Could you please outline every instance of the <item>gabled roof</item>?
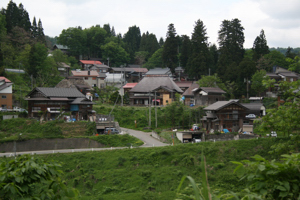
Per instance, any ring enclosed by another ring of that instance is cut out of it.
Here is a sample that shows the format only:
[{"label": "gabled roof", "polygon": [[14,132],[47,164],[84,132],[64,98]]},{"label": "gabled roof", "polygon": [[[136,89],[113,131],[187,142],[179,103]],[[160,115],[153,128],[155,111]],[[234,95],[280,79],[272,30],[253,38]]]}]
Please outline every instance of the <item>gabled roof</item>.
[{"label": "gabled roof", "polygon": [[193,83],[193,81],[176,81],[175,83],[181,88],[189,88]]},{"label": "gabled roof", "polygon": [[281,76],[295,78],[299,78],[299,77],[296,73],[292,72],[279,72],[278,75]]},{"label": "gabled roof", "polygon": [[186,96],[184,97],[189,96],[194,96],[193,90],[196,88],[199,88],[199,85],[197,83],[193,83],[183,94],[183,96]]},{"label": "gabled roof", "polygon": [[165,87],[170,89],[168,90],[174,90],[172,91],[181,93],[183,92],[175,83],[170,77],[166,76],[167,77],[144,77],[134,88],[129,91],[132,92],[147,92],[152,91],[160,87]]},{"label": "gabled roof", "polygon": [[155,69],[151,69],[144,75],[166,75],[171,74],[171,72],[169,68],[153,68]]},{"label": "gabled roof", "polygon": [[5,80],[6,83],[11,83],[11,81],[5,77],[1,76],[0,75],[0,80]]},{"label": "gabled roof", "polygon": [[240,104],[244,106],[245,107],[246,107],[251,111],[259,111],[263,109],[261,108],[265,108],[262,103],[244,103]]},{"label": "gabled roof", "polygon": [[204,110],[215,111],[219,110],[230,105],[235,104],[246,109],[247,110],[248,110],[250,109],[242,105],[237,102],[233,101],[218,101],[210,105],[205,108],[204,109]]},{"label": "gabled roof", "polygon": [[56,47],[61,50],[66,50],[70,48],[68,47],[63,45],[55,44],[53,47],[53,49]]},{"label": "gabled roof", "polygon": [[62,67],[66,68],[70,68],[70,66],[63,62],[59,63],[59,66]]},{"label": "gabled roof", "polygon": [[65,97],[74,98],[78,97],[85,98],[85,95],[83,94],[75,88],[53,88],[41,87],[37,87],[33,89],[27,96],[29,96],[35,92],[37,91],[44,95],[44,97]]},{"label": "gabled roof", "polygon": [[222,94],[226,94],[226,92],[221,89],[217,87],[200,87],[200,88],[193,90],[193,92],[197,92],[197,91],[201,90],[207,93],[215,93]]},{"label": "gabled roof", "polygon": [[101,65],[103,64],[99,61],[91,60],[81,60],[79,61],[83,64],[90,64],[88,65],[96,64]]}]

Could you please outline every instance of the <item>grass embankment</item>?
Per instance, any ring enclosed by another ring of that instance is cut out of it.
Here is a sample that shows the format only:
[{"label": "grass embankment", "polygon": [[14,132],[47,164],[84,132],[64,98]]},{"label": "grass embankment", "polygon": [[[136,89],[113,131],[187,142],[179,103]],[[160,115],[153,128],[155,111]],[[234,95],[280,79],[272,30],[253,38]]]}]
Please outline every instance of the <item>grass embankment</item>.
[{"label": "grass embankment", "polygon": [[[271,146],[278,143],[284,143],[285,140],[273,138],[258,138],[260,139],[217,142],[214,143],[210,142],[151,148],[142,148],[118,150],[95,152],[90,152],[67,154],[51,154],[41,156],[47,160],[52,160],[63,163],[62,168],[65,173],[63,178],[69,186],[77,188],[80,192],[82,200],[99,200],[103,199],[108,200],[123,199],[121,200],[157,199],[166,200],[175,198],[177,188],[183,175],[187,175],[191,176],[199,183],[201,179],[201,153],[203,149],[206,158],[209,184],[212,189],[220,189],[228,191],[238,191],[244,188],[244,183],[239,181],[233,173],[234,165],[229,161],[240,161],[246,159],[250,159],[253,155],[258,154],[269,159],[277,158],[277,156],[267,154]],[[186,180],[185,185],[189,184]]]},{"label": "grass embankment", "polygon": [[76,137],[89,138],[94,140],[109,147],[116,147],[133,145],[134,146],[138,146],[143,144],[143,142],[134,137],[127,135],[107,135],[93,136],[93,132],[95,132],[95,123],[87,122],[83,122],[65,123],[62,121],[51,121],[40,124],[39,121],[21,118],[11,119],[0,121],[0,143],[9,142],[19,140],[25,140],[45,138],[71,138]]}]

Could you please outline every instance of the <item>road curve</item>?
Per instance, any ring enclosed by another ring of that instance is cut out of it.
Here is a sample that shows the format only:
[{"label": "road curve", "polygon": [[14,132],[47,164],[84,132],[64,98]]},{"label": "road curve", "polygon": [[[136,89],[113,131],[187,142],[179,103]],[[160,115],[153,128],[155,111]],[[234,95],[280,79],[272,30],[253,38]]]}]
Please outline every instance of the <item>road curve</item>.
[{"label": "road curve", "polygon": [[[151,138],[151,133],[148,133],[125,128],[121,128],[123,134],[127,133],[143,141],[144,143],[141,147],[154,147],[167,146],[170,144],[167,144],[163,143],[152,137]],[[96,148],[76,149],[64,149],[52,150],[36,151],[20,152],[16,152],[16,155],[30,154],[34,155],[35,154],[45,154],[64,153],[68,153],[81,152],[92,151],[111,150],[129,148],[127,147],[112,147],[108,148]],[[15,155],[14,152],[9,152],[5,153],[0,153],[0,157],[11,157]]]}]

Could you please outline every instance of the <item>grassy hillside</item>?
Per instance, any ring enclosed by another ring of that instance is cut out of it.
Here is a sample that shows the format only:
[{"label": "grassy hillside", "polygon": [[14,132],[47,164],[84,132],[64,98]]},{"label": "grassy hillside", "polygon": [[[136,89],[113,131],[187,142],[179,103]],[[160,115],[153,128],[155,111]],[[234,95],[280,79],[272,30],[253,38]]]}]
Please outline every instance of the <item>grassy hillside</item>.
[{"label": "grassy hillside", "polygon": [[65,138],[80,137],[89,138],[107,146],[108,147],[115,147],[128,146],[130,143],[134,146],[138,146],[143,144],[143,142],[136,138],[129,135],[105,135],[93,136],[93,132],[95,132],[95,123],[80,121],[82,122],[66,123],[62,121],[51,121],[44,123],[40,124],[40,122],[35,120],[20,118],[15,119],[11,119],[5,120],[0,121],[0,143],[8,142],[18,140],[26,140],[44,138]]},{"label": "grassy hillside", "polygon": [[198,182],[200,182],[200,172],[201,152],[204,151],[206,157],[209,183],[213,189],[217,189],[236,191],[240,190],[244,186],[243,182],[239,182],[233,173],[234,165],[229,161],[238,161],[246,159],[250,159],[253,155],[258,154],[269,159],[277,158],[276,156],[268,154],[271,146],[280,143],[284,144],[286,140],[282,140],[274,138],[265,138],[261,139],[245,140],[220,142],[209,142],[193,144],[183,144],[174,146],[150,148],[141,148],[95,152],[90,152],[67,154],[51,154],[41,156],[47,160],[53,160],[62,163],[62,168],[65,174],[63,178],[67,183],[67,185],[78,189],[81,195],[80,199],[86,200],[113,199],[131,200],[134,199],[159,199],[164,200],[171,199],[175,199],[176,190],[183,175],[190,175]]}]

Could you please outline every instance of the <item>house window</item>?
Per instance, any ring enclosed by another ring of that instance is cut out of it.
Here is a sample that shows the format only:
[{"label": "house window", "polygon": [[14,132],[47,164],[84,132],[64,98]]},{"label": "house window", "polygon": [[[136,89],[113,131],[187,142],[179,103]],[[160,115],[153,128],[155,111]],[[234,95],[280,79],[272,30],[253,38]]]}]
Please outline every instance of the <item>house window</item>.
[{"label": "house window", "polygon": [[2,95],[2,99],[7,99],[7,96],[6,95]]},{"label": "house window", "polygon": [[290,78],[290,82],[293,82],[293,78]]},{"label": "house window", "polygon": [[88,77],[85,77],[85,80],[88,80]]}]

